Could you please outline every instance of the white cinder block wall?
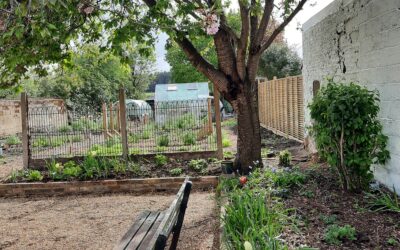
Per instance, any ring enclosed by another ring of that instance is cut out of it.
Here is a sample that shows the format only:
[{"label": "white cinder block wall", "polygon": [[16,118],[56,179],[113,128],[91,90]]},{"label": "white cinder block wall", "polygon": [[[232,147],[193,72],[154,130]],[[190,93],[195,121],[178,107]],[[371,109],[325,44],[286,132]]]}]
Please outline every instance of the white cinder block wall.
[{"label": "white cinder block wall", "polygon": [[[388,148],[391,153],[391,160],[384,166],[378,166],[374,167],[376,179],[390,188],[394,187],[400,195],[400,0],[336,0],[303,25],[303,54],[304,64],[303,69],[305,104],[309,103],[312,98],[312,88],[314,79],[320,81],[322,87],[327,76],[332,77],[336,80],[347,82],[354,81],[371,89],[376,89],[380,91],[381,105],[380,118],[384,126],[384,133],[389,136],[389,143]],[[310,126],[310,119],[309,110],[305,106],[305,124]]]}]

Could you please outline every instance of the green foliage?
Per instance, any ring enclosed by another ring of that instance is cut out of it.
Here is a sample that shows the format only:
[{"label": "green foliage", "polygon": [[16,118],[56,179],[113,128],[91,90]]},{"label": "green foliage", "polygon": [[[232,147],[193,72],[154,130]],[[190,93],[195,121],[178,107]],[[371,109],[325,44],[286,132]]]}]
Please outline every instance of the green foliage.
[{"label": "green foliage", "polygon": [[230,151],[224,151],[223,154],[224,158],[233,158],[234,157],[234,153]]},{"label": "green foliage", "polygon": [[85,157],[85,158],[81,165],[83,172],[83,178],[88,179],[93,179],[97,170],[99,169],[99,163],[95,157],[95,155],[96,154],[92,153]]},{"label": "green foliage", "polygon": [[59,127],[58,131],[61,133],[65,133],[72,132],[73,130],[72,126],[68,125],[64,125],[60,127]]},{"label": "green foliage", "polygon": [[33,147],[57,147],[62,145],[68,142],[68,138],[64,137],[60,136],[62,137],[55,136],[57,137],[40,137],[34,140],[32,144]]},{"label": "green foliage", "polygon": [[231,141],[227,138],[226,137],[222,139],[222,145],[225,149],[226,148],[231,146]]},{"label": "green foliage", "polygon": [[180,117],[175,121],[169,121],[174,125],[173,127],[180,129],[189,129],[193,128],[196,124],[196,120],[194,115],[192,114],[185,114]]},{"label": "green foliage", "polygon": [[284,150],[279,153],[279,165],[284,166],[290,166],[292,157],[290,152],[288,150]]},{"label": "green foliage", "polygon": [[184,134],[183,133],[182,139],[184,143],[184,145],[188,146],[189,145],[195,145],[197,140],[196,139],[196,134],[192,132],[188,132]]},{"label": "green foliage", "polygon": [[128,138],[128,142],[131,143],[135,143],[139,142],[140,138],[138,134],[134,133],[129,133]]},{"label": "green foliage", "polygon": [[72,122],[71,125],[72,130],[75,131],[96,130],[100,130],[102,127],[101,123],[92,119],[83,117],[82,117],[77,120]]},{"label": "green foliage", "polygon": [[328,244],[330,244],[339,245],[342,241],[346,239],[352,241],[356,240],[356,232],[355,228],[348,225],[341,227],[337,225],[330,225],[325,232],[324,239]]},{"label": "green foliage", "polygon": [[23,172],[22,174],[21,171],[16,170],[12,170],[12,171],[8,179],[8,181],[12,182],[13,183],[17,182],[19,178],[23,176]]},{"label": "green foliage", "polygon": [[18,145],[22,143],[18,136],[14,135],[10,135],[12,136],[7,137],[5,143],[8,145]]},{"label": "green foliage", "polygon": [[249,189],[241,190],[238,189],[229,195],[229,203],[225,207],[226,212],[223,219],[224,223],[224,232],[225,242],[227,243],[228,249],[244,249],[244,241],[250,242],[254,249],[285,249],[282,243],[276,238],[280,235],[283,228],[283,220],[286,216],[285,211],[281,208],[281,204],[279,203],[266,204],[265,192],[255,192]]},{"label": "green foliage", "polygon": [[108,138],[105,143],[106,147],[113,147],[113,146],[121,143],[121,137],[117,136],[113,136],[113,137]]},{"label": "green foliage", "polygon": [[117,159],[110,159],[107,164],[112,168],[115,174],[125,174],[127,169],[126,163]]},{"label": "green foliage", "polygon": [[392,193],[394,194],[380,192],[379,194],[375,194],[369,193],[366,194],[366,198],[368,199],[368,208],[373,211],[378,212],[378,211],[387,212],[391,212],[400,213],[400,202],[399,198],[395,192]]},{"label": "green foliage", "polygon": [[391,238],[393,237],[389,238],[387,241],[387,244],[391,246],[396,246],[400,243],[399,242],[396,238]]},{"label": "green foliage", "polygon": [[282,42],[283,43],[275,43],[270,46],[262,55],[260,59],[259,75],[271,79],[275,76],[278,78],[283,78],[288,76],[292,76],[301,75],[302,61],[295,50],[289,47],[286,43]]},{"label": "green foliage", "polygon": [[183,172],[182,168],[175,168],[173,169],[172,169],[168,172],[173,176],[178,176],[182,174]]},{"label": "green foliage", "polygon": [[81,175],[82,169],[78,166],[72,161],[68,161],[68,162],[64,164],[64,168],[62,173],[65,178],[68,179],[78,178]]},{"label": "green foliage", "polygon": [[353,83],[347,85],[334,83],[331,79],[326,87],[322,88],[309,106],[314,123],[311,129],[312,134],[315,138],[317,147],[321,156],[326,159],[330,166],[338,170],[341,182],[345,190],[355,190],[366,189],[373,176],[371,169],[371,164],[383,164],[390,158],[389,151],[385,149],[389,138],[382,133],[382,126],[378,118],[379,107],[378,102],[379,102],[378,93],[367,89]]},{"label": "green foliage", "polygon": [[208,164],[206,160],[202,159],[194,159],[190,161],[188,167],[189,165],[189,168],[197,172],[201,172],[205,170],[206,169]]},{"label": "green foliage", "polygon": [[60,163],[58,163],[54,160],[49,161],[46,165],[48,172],[48,176],[53,180],[62,180],[63,178],[63,172],[64,166]]},{"label": "green foliage", "polygon": [[261,151],[261,157],[263,158],[267,158],[270,153],[271,153],[271,149],[267,148],[262,148]]},{"label": "green foliage", "polygon": [[167,164],[168,162],[168,157],[164,155],[163,155],[160,154],[156,155],[154,159],[155,161],[156,166],[161,167]]},{"label": "green foliage", "polygon": [[27,176],[26,177],[28,181],[33,181],[31,182],[40,181],[44,178],[43,177],[40,171],[36,170],[31,170],[27,172]]},{"label": "green foliage", "polygon": [[225,127],[233,128],[237,126],[237,119],[232,119],[234,118],[230,119],[229,119],[222,122],[222,125]]},{"label": "green foliage", "polygon": [[169,143],[169,139],[168,135],[162,135],[158,138],[157,142],[157,146],[162,147],[168,147]]}]

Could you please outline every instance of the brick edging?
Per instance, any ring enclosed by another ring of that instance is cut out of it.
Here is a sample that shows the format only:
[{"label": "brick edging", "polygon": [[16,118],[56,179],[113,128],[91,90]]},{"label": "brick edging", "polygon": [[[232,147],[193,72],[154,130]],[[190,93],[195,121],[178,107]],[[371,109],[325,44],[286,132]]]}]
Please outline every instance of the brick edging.
[{"label": "brick edging", "polygon": [[[61,195],[90,194],[121,193],[126,192],[135,193],[166,192],[176,192],[182,184],[186,177],[167,177],[165,178],[130,179],[118,180],[81,181],[69,182],[58,182],[36,183],[14,183],[0,184],[0,197],[23,197],[38,196]],[[217,188],[218,182],[218,176],[204,176],[202,177],[191,177],[190,179],[193,183],[193,188],[196,190]]]}]

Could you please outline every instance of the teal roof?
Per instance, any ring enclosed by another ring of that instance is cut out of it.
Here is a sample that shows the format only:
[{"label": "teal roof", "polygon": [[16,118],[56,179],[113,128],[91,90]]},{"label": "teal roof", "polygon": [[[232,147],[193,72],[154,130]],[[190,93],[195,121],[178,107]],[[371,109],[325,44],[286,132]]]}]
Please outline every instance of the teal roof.
[{"label": "teal roof", "polygon": [[209,97],[209,88],[207,82],[197,82],[193,83],[188,83],[166,84],[160,84],[156,85],[155,94],[155,102],[168,101],[196,100],[205,99]]}]

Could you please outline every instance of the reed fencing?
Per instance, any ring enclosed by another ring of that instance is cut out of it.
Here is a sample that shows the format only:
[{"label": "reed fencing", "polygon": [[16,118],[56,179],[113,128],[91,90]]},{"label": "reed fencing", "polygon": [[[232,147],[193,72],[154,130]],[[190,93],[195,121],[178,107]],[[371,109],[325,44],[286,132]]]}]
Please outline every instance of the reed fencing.
[{"label": "reed fencing", "polygon": [[273,80],[259,79],[258,84],[259,94],[258,98],[259,102],[259,110],[260,122],[262,126],[277,133],[299,141],[304,141],[304,109],[303,86],[303,76],[295,76],[278,79],[275,76]]}]

